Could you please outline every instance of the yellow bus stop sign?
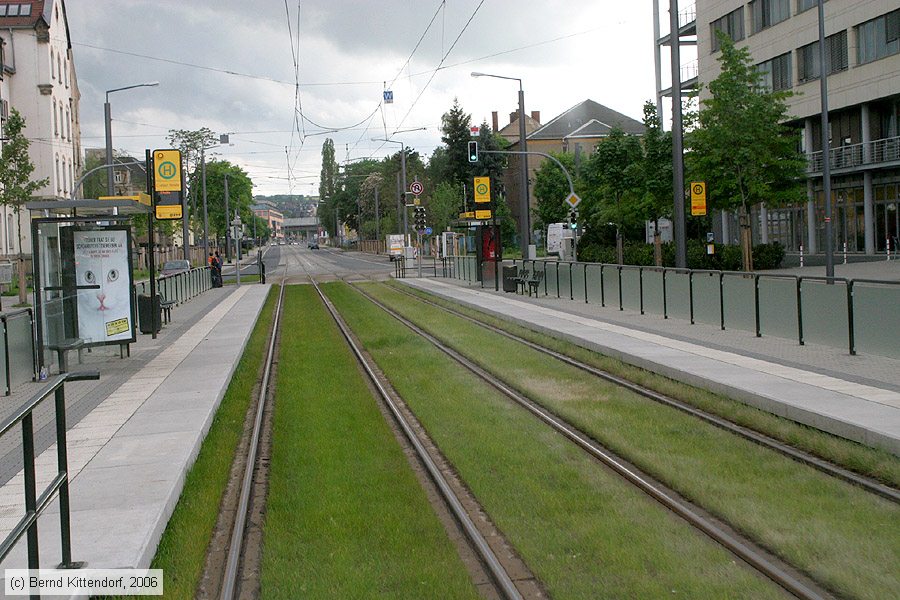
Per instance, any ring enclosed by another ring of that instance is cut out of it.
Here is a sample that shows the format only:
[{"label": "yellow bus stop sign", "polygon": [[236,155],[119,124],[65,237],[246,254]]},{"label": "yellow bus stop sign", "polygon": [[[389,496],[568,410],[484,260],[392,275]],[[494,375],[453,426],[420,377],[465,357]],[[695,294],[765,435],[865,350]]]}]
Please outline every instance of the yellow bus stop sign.
[{"label": "yellow bus stop sign", "polygon": [[705,182],[693,182],[690,184],[691,196],[691,216],[703,216],[707,214],[706,197],[706,186]]},{"label": "yellow bus stop sign", "polygon": [[153,154],[154,158],[154,187],[157,192],[178,192],[182,191],[181,163],[181,152],[178,150],[170,149],[168,150],[155,150]]},{"label": "yellow bus stop sign", "polygon": [[490,196],[490,177],[474,177],[474,198],[476,203],[489,203],[491,199]]}]

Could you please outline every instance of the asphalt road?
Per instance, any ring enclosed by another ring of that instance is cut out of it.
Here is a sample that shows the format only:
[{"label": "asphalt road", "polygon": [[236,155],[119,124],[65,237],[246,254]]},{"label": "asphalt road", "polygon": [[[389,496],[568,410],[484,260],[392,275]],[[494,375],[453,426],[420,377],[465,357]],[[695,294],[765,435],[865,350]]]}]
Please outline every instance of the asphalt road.
[{"label": "asphalt road", "polygon": [[[307,249],[305,245],[283,245],[270,247],[264,254],[267,277],[272,278],[286,272],[289,281],[299,283],[306,281],[307,275],[312,275],[318,280],[336,279],[357,274],[368,276],[386,276],[394,271],[394,265],[385,255],[375,255],[351,251],[346,251],[323,247],[318,250]],[[255,265],[251,271],[242,270],[242,274],[248,272],[256,273]]]}]

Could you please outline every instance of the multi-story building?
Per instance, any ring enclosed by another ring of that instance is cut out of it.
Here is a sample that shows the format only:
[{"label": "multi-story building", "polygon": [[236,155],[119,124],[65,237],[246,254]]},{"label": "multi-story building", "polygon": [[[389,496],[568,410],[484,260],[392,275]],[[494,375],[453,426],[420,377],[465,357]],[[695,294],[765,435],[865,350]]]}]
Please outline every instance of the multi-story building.
[{"label": "multi-story building", "polygon": [[274,203],[263,200],[251,207],[251,209],[256,216],[266,221],[272,235],[272,239],[277,240],[284,240],[284,218],[283,213],[279,211]]},{"label": "multi-story building", "polygon": [[[824,3],[826,60],[829,111],[828,154],[832,177],[832,217],[835,249],[870,254],[896,248],[900,222],[900,50],[900,4],[895,0],[830,0]],[[802,130],[802,150],[808,155],[806,204],[758,211],[764,239],[777,240],[795,252],[802,244],[808,252],[823,251],[825,199],[823,194],[820,74],[817,0],[699,0],[696,4],[696,24],[700,82],[709,84],[720,72],[717,30],[725,32],[740,46],[747,46],[768,88],[794,92],[787,102],[792,123]]]},{"label": "multi-story building", "polygon": [[[64,0],[0,0],[0,46],[2,50],[0,94],[1,116],[4,120],[14,107],[24,117],[26,124],[24,133],[30,142],[30,157],[35,167],[32,177],[36,180],[47,178],[49,182],[34,195],[35,200],[61,199],[70,197],[83,166],[80,139],[79,110],[79,93],[75,73]],[[0,216],[5,226],[0,228],[0,254],[13,255],[19,252],[16,218],[12,207],[0,207]],[[22,229],[23,239],[21,245],[24,254],[31,254],[30,226],[24,222]],[[29,215],[23,209],[19,217],[27,222]]]}]

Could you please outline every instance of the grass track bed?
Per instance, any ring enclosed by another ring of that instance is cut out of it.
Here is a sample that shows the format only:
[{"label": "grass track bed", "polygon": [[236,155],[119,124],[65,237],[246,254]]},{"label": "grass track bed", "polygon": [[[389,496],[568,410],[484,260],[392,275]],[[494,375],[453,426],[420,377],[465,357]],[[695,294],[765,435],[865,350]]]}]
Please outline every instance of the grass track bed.
[{"label": "grass track bed", "polygon": [[668,407],[656,403],[438,309],[424,304],[384,286],[366,285],[368,292],[525,394],[544,405],[696,503],[702,505],[829,586],[852,598],[889,598],[900,586],[900,575],[893,567],[900,558],[900,507]]},{"label": "grass track bed", "polygon": [[261,589],[263,598],[475,598],[479,597],[463,564],[428,501],[396,439],[381,414],[349,350],[312,286],[289,286],[286,291],[283,334],[278,369],[269,492],[264,537]]},{"label": "grass track bed", "polygon": [[193,599],[201,577],[208,546],[218,517],[221,499],[228,481],[230,467],[241,436],[245,417],[265,354],[279,289],[273,286],[214,418],[197,458],[187,475],[184,487],[173,514],[162,537],[151,567],[163,569],[165,573],[165,598]]},{"label": "grass track bed", "polygon": [[442,451],[494,520],[555,598],[783,598],[781,591],[737,562],[728,553],[597,464],[593,459],[478,379],[459,368],[451,360],[342,283],[322,286]]}]

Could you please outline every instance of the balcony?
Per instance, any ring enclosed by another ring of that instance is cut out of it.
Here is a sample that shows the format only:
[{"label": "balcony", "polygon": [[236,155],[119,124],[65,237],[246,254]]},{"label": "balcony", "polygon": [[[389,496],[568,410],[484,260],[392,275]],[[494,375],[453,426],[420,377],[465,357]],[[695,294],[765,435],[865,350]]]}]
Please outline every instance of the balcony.
[{"label": "balcony", "polygon": [[[860,143],[829,149],[830,169],[833,174],[840,174],[868,168],[881,168],[893,166],[900,166],[900,136]],[[823,166],[823,155],[822,151],[807,153],[807,174],[821,174]]]}]

